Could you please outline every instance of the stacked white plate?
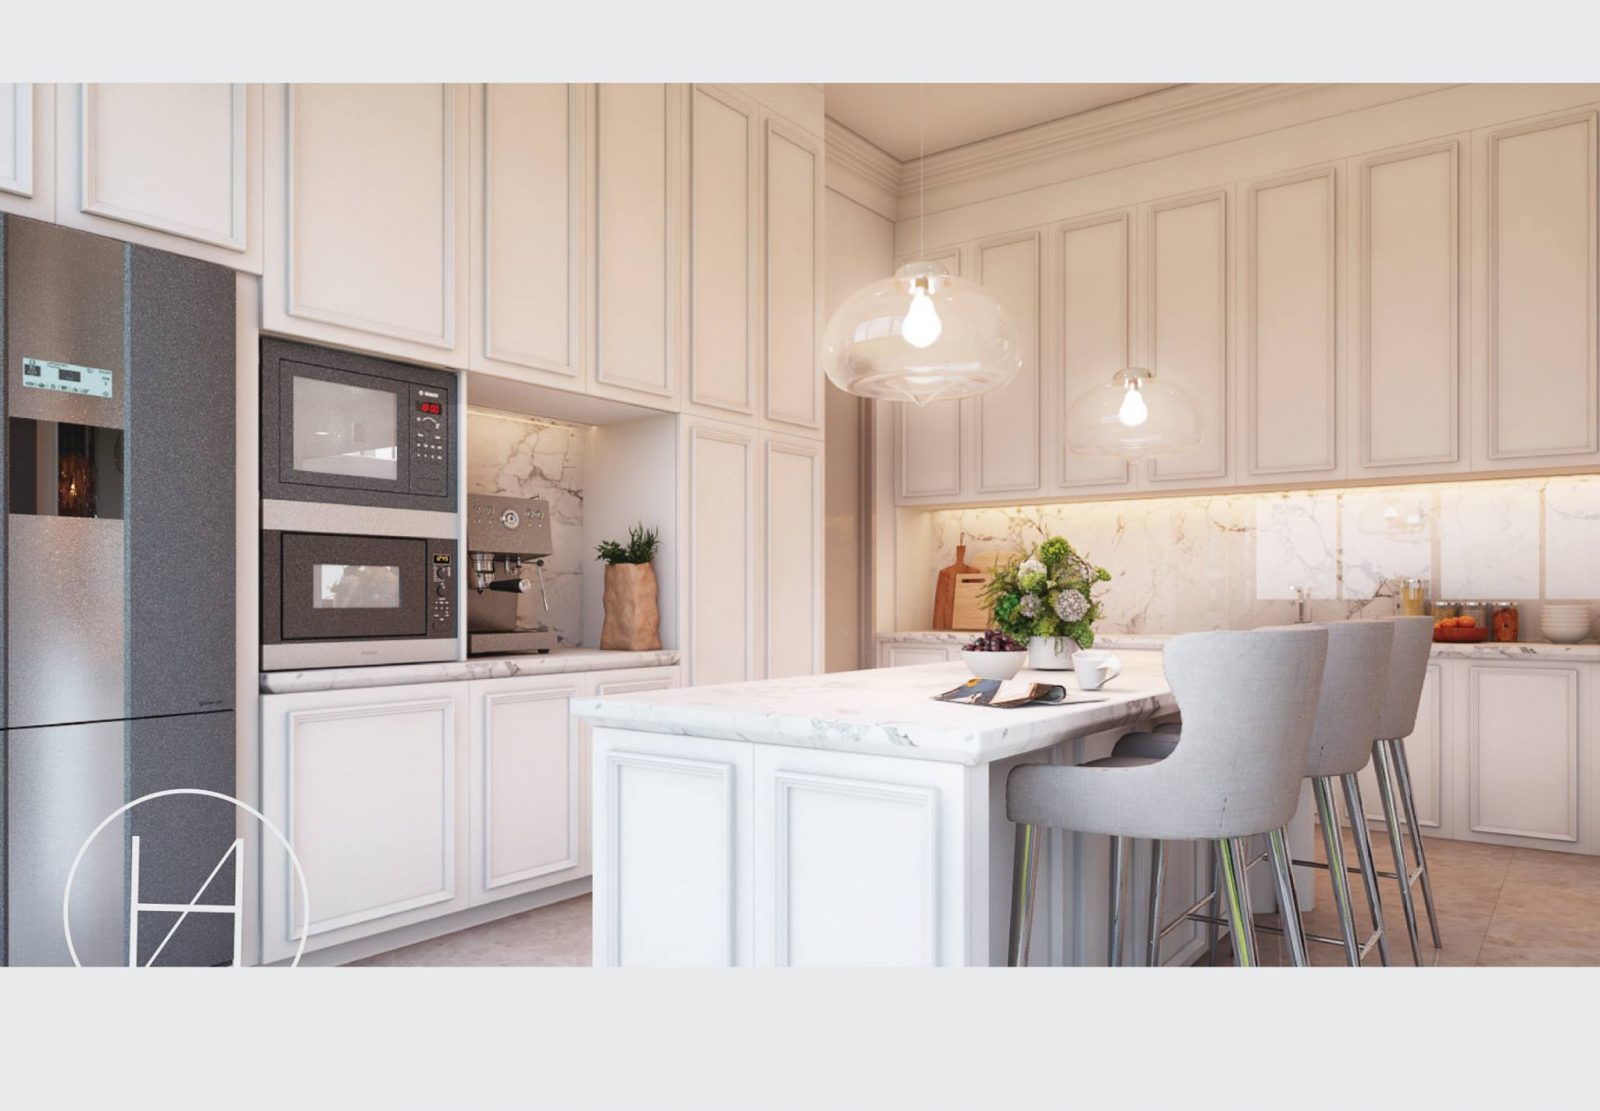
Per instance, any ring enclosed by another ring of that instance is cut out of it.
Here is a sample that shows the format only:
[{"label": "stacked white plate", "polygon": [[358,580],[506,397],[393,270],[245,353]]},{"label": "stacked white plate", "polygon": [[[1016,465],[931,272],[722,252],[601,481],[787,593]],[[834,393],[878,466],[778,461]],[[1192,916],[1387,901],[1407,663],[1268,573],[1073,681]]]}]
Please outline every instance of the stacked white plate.
[{"label": "stacked white plate", "polygon": [[1590,605],[1586,603],[1545,602],[1541,609],[1541,631],[1548,640],[1557,643],[1575,643],[1583,640],[1590,635],[1591,618]]}]

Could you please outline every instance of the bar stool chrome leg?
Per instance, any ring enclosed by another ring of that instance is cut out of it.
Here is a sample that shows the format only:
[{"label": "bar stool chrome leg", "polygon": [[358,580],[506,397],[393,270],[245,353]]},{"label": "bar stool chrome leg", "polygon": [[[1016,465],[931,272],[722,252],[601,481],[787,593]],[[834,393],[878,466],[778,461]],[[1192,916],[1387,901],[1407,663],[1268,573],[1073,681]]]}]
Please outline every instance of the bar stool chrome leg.
[{"label": "bar stool chrome leg", "polygon": [[1311,781],[1316,808],[1327,856],[1328,870],[1348,963],[1352,968],[1360,965],[1360,950],[1355,928],[1342,842],[1331,786],[1331,777],[1313,777]]},{"label": "bar stool chrome leg", "polygon": [[1255,967],[1259,964],[1255,941],[1253,920],[1248,881],[1246,873],[1249,857],[1248,849],[1244,838],[1221,839],[1216,842],[1219,849],[1223,883],[1228,903],[1228,914],[1235,954],[1235,964],[1240,967]]},{"label": "bar stool chrome leg", "polygon": [[1110,841],[1110,908],[1108,950],[1108,966],[1113,968],[1120,967],[1124,928],[1125,890],[1127,886],[1127,865],[1131,843],[1130,838],[1113,836]]},{"label": "bar stool chrome leg", "polygon": [[1278,829],[1268,834],[1272,861],[1277,887],[1281,921],[1292,965],[1296,967],[1307,967],[1309,963],[1302,927],[1301,914],[1292,874],[1292,857],[1288,849],[1284,829]]},{"label": "bar stool chrome leg", "polygon": [[1223,889],[1221,857],[1217,842],[1211,842],[1209,855],[1211,863],[1212,881],[1209,916],[1214,920],[1206,923],[1209,967],[1216,967],[1218,963],[1221,928],[1216,922],[1221,918],[1221,893]]},{"label": "bar stool chrome leg", "polygon": [[1160,943],[1162,931],[1161,914],[1165,864],[1165,843],[1160,840],[1152,841],[1148,917],[1146,966],[1153,968],[1160,967]]},{"label": "bar stool chrome leg", "polygon": [[1408,877],[1409,873],[1396,805],[1394,780],[1396,775],[1389,740],[1379,740],[1374,743],[1374,769],[1378,780],[1392,852],[1394,856],[1402,909],[1415,965],[1420,967],[1423,962],[1419,943],[1415,909]]},{"label": "bar stool chrome leg", "polygon": [[1015,829],[1013,884],[1013,900],[1008,949],[1008,966],[1023,967],[1027,966],[1032,931],[1038,866],[1042,838],[1046,832],[1042,827],[1031,824],[1018,824]]},{"label": "bar stool chrome leg", "polygon": [[1390,959],[1381,906],[1377,873],[1373,860],[1370,833],[1366,822],[1357,775],[1352,773],[1342,776],[1343,785],[1353,838],[1356,845],[1358,860],[1369,906],[1381,965],[1390,966]]},{"label": "bar stool chrome leg", "polygon": [[[1390,740],[1390,744],[1404,814],[1415,852],[1425,905],[1434,947],[1442,948],[1441,938],[1420,826],[1417,820],[1413,790],[1411,783],[1404,740]],[[1403,880],[1409,890],[1410,878],[1408,873]]]}]

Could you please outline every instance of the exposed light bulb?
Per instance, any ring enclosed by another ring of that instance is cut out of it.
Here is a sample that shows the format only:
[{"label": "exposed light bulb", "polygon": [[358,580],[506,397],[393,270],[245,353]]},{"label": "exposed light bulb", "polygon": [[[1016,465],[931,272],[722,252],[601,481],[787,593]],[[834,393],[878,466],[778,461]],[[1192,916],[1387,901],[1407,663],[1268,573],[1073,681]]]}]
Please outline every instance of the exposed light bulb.
[{"label": "exposed light bulb", "polygon": [[924,285],[920,282],[913,288],[913,296],[902,326],[902,337],[913,347],[924,349],[933,344],[942,333],[942,324],[934,304]]},{"label": "exposed light bulb", "polygon": [[1128,427],[1137,427],[1145,423],[1149,415],[1149,410],[1136,381],[1130,381],[1125,389],[1124,397],[1118,411],[1118,418],[1121,424]]}]

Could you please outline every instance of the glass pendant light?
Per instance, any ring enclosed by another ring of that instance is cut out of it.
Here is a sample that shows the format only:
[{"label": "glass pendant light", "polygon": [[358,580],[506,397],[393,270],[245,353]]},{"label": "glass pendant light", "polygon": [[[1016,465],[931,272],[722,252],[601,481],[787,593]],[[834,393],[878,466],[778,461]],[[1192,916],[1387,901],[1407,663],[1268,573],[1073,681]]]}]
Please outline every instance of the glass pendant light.
[{"label": "glass pendant light", "polygon": [[[1021,370],[1021,351],[1014,331],[998,303],[978,283],[952,275],[940,264],[914,260],[900,267],[893,276],[857,290],[840,305],[828,322],[823,343],[826,374],[843,391],[860,396],[919,404],[979,394],[1006,384]],[[921,140],[922,110],[919,87],[919,142],[925,163],[925,143]],[[919,254],[922,229],[922,206],[919,194]]]},{"label": "glass pendant light", "polygon": [[1066,416],[1066,437],[1068,449],[1077,454],[1115,456],[1130,461],[1188,450],[1200,444],[1202,433],[1197,407],[1188,392],[1176,385],[1157,378],[1152,370],[1128,368],[1118,371],[1108,383],[1092,388],[1072,402]]}]

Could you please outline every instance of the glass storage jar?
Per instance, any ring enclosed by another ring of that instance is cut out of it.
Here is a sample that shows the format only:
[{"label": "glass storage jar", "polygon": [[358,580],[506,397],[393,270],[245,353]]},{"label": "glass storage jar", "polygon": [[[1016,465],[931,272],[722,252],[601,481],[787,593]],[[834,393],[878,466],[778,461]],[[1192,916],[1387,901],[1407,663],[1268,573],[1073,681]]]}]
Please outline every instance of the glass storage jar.
[{"label": "glass storage jar", "polygon": [[1491,637],[1498,642],[1516,642],[1519,638],[1520,617],[1518,608],[1513,602],[1495,602],[1491,617]]}]

